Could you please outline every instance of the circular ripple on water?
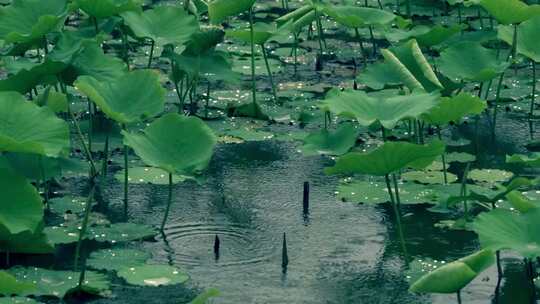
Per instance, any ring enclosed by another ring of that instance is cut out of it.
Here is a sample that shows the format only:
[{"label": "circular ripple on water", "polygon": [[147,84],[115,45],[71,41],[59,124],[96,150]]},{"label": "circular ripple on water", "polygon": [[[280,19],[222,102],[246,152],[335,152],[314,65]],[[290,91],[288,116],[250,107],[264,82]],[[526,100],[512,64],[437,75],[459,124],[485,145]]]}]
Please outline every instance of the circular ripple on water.
[{"label": "circular ripple on water", "polygon": [[[172,257],[175,262],[187,266],[201,266],[213,264],[220,266],[249,265],[263,262],[273,257],[280,244],[278,239],[273,238],[270,234],[264,231],[240,225],[230,224],[224,225],[212,223],[190,223],[174,224],[174,223],[166,228],[165,232],[167,244],[166,245],[166,250]],[[220,253],[218,261],[214,254],[214,242],[216,234],[220,240]]]}]

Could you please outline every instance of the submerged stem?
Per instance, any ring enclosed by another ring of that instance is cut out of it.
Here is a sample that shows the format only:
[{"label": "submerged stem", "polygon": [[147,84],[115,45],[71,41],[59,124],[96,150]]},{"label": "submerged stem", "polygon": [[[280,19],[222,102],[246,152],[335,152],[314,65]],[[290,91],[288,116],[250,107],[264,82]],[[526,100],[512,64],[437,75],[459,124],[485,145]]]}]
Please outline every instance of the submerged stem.
[{"label": "submerged stem", "polygon": [[[448,184],[447,172],[447,168],[446,161],[445,152],[443,152],[441,156],[443,167],[443,171],[444,183],[445,185]],[[443,140],[442,139],[441,129],[440,126],[437,126],[437,132],[439,140]]]}]

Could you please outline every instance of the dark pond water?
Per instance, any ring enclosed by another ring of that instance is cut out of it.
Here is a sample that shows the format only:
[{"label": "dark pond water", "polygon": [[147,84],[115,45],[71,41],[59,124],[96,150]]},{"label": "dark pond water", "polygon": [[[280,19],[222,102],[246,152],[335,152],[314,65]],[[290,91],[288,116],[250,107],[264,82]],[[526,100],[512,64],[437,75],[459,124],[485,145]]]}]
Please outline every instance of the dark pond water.
[{"label": "dark pond water", "polygon": [[[407,260],[428,258],[446,261],[454,260],[474,251],[479,247],[474,233],[443,230],[433,226],[442,216],[427,211],[423,205],[404,208],[403,228],[405,236],[407,255],[403,252],[391,210],[387,205],[363,205],[338,201],[335,195],[338,178],[325,176],[321,171],[332,162],[324,157],[303,157],[295,144],[275,141],[220,145],[207,173],[207,181],[201,185],[189,182],[174,187],[174,205],[164,237],[158,238],[156,242],[142,243],[142,247],[153,254],[153,261],[172,264],[186,270],[192,276],[189,288],[140,288],[134,289],[118,286],[114,292],[119,299],[101,299],[95,303],[181,303],[189,289],[216,287],[223,295],[214,303],[456,303],[455,295],[419,296],[409,293],[406,278]],[[131,187],[131,221],[158,226],[162,218],[167,195],[167,187],[145,185]],[[498,164],[506,153],[519,150],[521,138],[526,141],[529,135],[526,123],[502,115],[500,140],[496,144],[486,145],[488,135],[481,137],[482,151],[491,151],[478,158],[482,166]],[[502,255],[506,277],[502,282],[498,303],[529,303],[522,263],[514,257]],[[479,277],[462,292],[463,303],[496,303],[493,298],[497,280],[496,268],[492,268]],[[302,213],[302,188],[305,181],[311,182],[311,204],[308,215]],[[289,265],[285,274],[282,270],[282,233],[287,235]],[[122,186],[116,183],[106,191],[112,196],[113,207],[122,200]],[[215,256],[213,246],[216,235],[220,238],[221,247],[219,259]],[[467,135],[471,133],[470,128],[462,128],[461,133]]]}]

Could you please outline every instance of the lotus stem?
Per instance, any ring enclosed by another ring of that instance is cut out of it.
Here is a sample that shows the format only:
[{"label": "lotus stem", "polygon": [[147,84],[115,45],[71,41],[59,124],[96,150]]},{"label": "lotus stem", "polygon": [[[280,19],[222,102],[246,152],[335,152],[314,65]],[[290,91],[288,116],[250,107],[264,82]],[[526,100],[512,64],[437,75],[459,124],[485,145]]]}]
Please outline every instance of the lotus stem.
[{"label": "lotus stem", "polygon": [[320,51],[321,60],[322,60],[323,52],[324,52],[323,41],[323,33],[322,24],[321,20],[320,15],[317,9],[315,9],[316,20],[317,28],[317,35]]},{"label": "lotus stem", "polygon": [[160,230],[163,234],[165,227],[172,203],[172,194],[173,184],[172,177],[172,173],[169,173],[169,179],[168,196],[168,200],[167,205],[162,223],[160,229]]},{"label": "lotus stem", "polygon": [[105,144],[103,152],[103,157],[102,168],[101,173],[102,171],[102,176],[103,180],[106,178],[108,169],[108,165],[109,147],[110,136],[109,132],[106,132]]},{"label": "lotus stem", "polygon": [[411,2],[410,0],[406,0],[406,12],[408,19],[411,19]]},{"label": "lotus stem", "polygon": [[97,176],[97,168],[94,161],[89,149],[84,139],[84,136],[80,128],[80,126],[77,120],[72,111],[71,112],[68,105],[68,112],[70,113],[71,117],[76,129],[76,132],[83,147],[83,151],[84,151],[87,157],[87,159],[90,164],[90,178],[93,178],[96,174]]},{"label": "lotus stem", "polygon": [[153,57],[155,45],[155,42],[152,38],[151,43],[151,47],[149,57],[147,68],[150,69],[152,64]]},{"label": "lotus stem", "polygon": [[93,25],[94,25],[94,28],[96,36],[98,35],[99,31],[99,29],[97,17],[93,17],[95,16],[91,17]]},{"label": "lotus stem", "polygon": [[298,46],[298,34],[296,33],[294,33],[294,45],[293,49],[294,61],[294,74],[296,77],[297,73],[297,64],[298,58],[297,54]]},{"label": "lotus stem", "polygon": [[[82,263],[80,262],[82,243],[87,231],[89,219],[92,207],[92,203],[95,191],[95,183],[92,178],[90,181],[90,190],[87,199],[85,207],[85,211],[82,224],[80,229],[77,243],[75,251],[74,264],[74,271],[78,271],[80,264],[84,265],[84,258]],[[84,280],[85,266],[81,267],[81,271],[79,283],[80,288]]]},{"label": "lotus stem", "polygon": [[461,290],[458,290],[456,294],[457,294],[457,302],[458,304],[462,304],[461,294]]},{"label": "lotus stem", "polygon": [[536,64],[534,60],[531,61],[532,67],[532,89],[531,96],[530,111],[529,115],[531,119],[532,118],[534,114],[535,101],[536,95],[536,81],[537,83],[536,74]]},{"label": "lotus stem", "polygon": [[467,163],[466,167],[463,173],[461,184],[461,194],[464,199],[463,198],[464,216],[466,221],[468,221],[468,203],[467,198],[466,198],[468,194],[467,187],[467,183],[468,175],[470,168],[470,163]]},{"label": "lotus stem", "polygon": [[[127,221],[128,215],[128,202],[129,178],[128,155],[129,151],[129,147],[126,145],[124,145],[124,207],[123,214],[124,212],[124,217]],[[127,131],[125,125],[122,126],[122,127],[124,131]]]},{"label": "lotus stem", "polygon": [[121,29],[122,40],[123,48],[123,59],[127,66],[127,69],[130,70],[129,59],[129,55],[128,40],[125,28],[124,29],[125,25],[123,25]]},{"label": "lotus stem", "polygon": [[503,275],[503,271],[501,263],[500,254],[500,250],[497,250],[496,253],[496,263],[497,267],[498,279],[502,279]]},{"label": "lotus stem", "polygon": [[205,113],[205,118],[208,119],[208,112],[210,100],[210,91],[211,85],[210,81],[208,81],[207,88],[206,96]]},{"label": "lotus stem", "polygon": [[[395,201],[391,185],[390,184],[390,179],[388,174],[385,175],[385,180],[390,197],[393,210],[396,221],[398,233],[403,252],[406,258],[408,257],[408,254],[405,241],[401,220],[401,215],[398,206]],[[395,191],[398,195],[398,191],[396,187]]]},{"label": "lotus stem", "polygon": [[266,67],[269,78],[270,83],[274,99],[277,103],[278,99],[277,92],[272,73],[268,60],[268,56],[264,44],[261,44],[261,46],[262,52]]},{"label": "lotus stem", "polygon": [[355,27],[355,35],[359,43],[362,54],[362,58],[364,66],[365,69],[367,66],[367,54],[363,44],[363,40],[362,40],[357,27],[356,29]]},{"label": "lotus stem", "polygon": [[[461,24],[462,22],[462,16],[461,7],[460,3],[457,4],[458,18],[458,23]],[[461,31],[462,33],[464,32],[462,31]]]},{"label": "lotus stem", "polygon": [[535,303],[536,301],[536,285],[534,281],[535,276],[535,272],[534,263],[533,259],[527,258],[525,260],[525,264],[527,276],[530,282],[531,292],[531,303]]},{"label": "lotus stem", "polygon": [[[445,152],[443,152],[441,156],[443,167],[443,171],[444,183],[445,185],[448,184],[447,171],[446,160],[445,156]],[[442,140],[442,135],[440,126],[437,126],[437,132],[439,140]]]},{"label": "lotus stem", "polygon": [[370,38],[372,46],[372,53],[374,57],[377,55],[377,46],[374,35],[373,31],[373,27],[371,26],[368,27],[370,34]]},{"label": "lotus stem", "polygon": [[397,179],[396,174],[392,174],[393,183],[394,185],[394,189],[396,201],[397,206],[399,207],[401,204],[399,191]]},{"label": "lotus stem", "polygon": [[88,107],[89,121],[88,140],[88,148],[90,152],[91,153],[92,153],[93,135],[93,116],[92,105],[90,99],[88,99]]},{"label": "lotus stem", "polygon": [[253,104],[257,104],[256,93],[256,88],[255,67],[255,55],[254,32],[253,11],[253,7],[251,7],[249,11],[249,15],[250,35],[251,56],[251,60],[252,92],[252,100]]}]

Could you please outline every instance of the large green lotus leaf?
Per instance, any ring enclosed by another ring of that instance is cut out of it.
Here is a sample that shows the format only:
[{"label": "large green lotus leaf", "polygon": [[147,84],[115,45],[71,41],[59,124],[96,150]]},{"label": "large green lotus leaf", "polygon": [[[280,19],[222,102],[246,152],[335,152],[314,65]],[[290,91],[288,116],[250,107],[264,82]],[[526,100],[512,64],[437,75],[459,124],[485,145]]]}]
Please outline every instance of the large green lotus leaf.
[{"label": "large green lotus leaf", "polygon": [[176,79],[180,79],[182,74],[186,73],[191,77],[204,77],[208,79],[216,81],[216,80],[223,81],[230,83],[238,83],[241,79],[241,75],[233,70],[233,66],[230,61],[227,53],[213,50],[209,50],[205,52],[196,54],[192,54],[188,52],[184,52],[181,54],[172,53],[166,55],[174,60],[173,75]]},{"label": "large green lotus leaf", "polygon": [[69,128],[66,122],[60,119],[48,108],[41,108],[34,104],[27,102],[23,96],[14,92],[0,92],[0,152],[14,152],[33,153],[48,156],[55,157],[66,152],[69,147]]},{"label": "large green lotus leaf", "polygon": [[37,302],[37,301],[31,298],[21,297],[2,297],[4,298],[0,298],[0,304],[38,304],[42,302]]},{"label": "large green lotus leaf", "polygon": [[512,172],[496,169],[474,169],[469,172],[468,176],[469,178],[478,182],[483,182],[493,184],[499,182],[503,182],[510,179],[514,175]]},{"label": "large green lotus leaf", "polygon": [[428,61],[423,54],[416,40],[412,39],[399,46],[382,50],[382,54],[387,62],[393,67],[394,73],[398,74],[404,84],[411,90],[421,89],[430,92],[443,89],[443,86],[437,77]]},{"label": "large green lotus leaf", "polygon": [[45,1],[37,0],[14,0],[11,4],[5,7],[0,7],[0,39],[2,39],[7,43],[28,43],[43,37],[48,33],[58,28],[63,24],[67,11],[67,4],[66,0],[49,0]]},{"label": "large green lotus leaf", "polygon": [[15,277],[8,273],[4,271],[0,271],[0,295],[8,296],[13,295],[21,294],[35,290],[36,286],[33,283],[25,281],[18,281]]},{"label": "large green lotus leaf", "polygon": [[181,45],[188,41],[191,35],[199,29],[198,21],[195,17],[187,13],[183,8],[174,6],[164,5],[140,13],[131,11],[120,14],[121,16],[136,36],[140,38],[148,38],[153,40],[157,45],[161,46],[167,44]]},{"label": "large green lotus leaf", "polygon": [[41,230],[41,225],[37,232],[33,233],[27,230],[23,232],[16,234],[10,234],[8,238],[4,239],[3,235],[7,234],[0,226],[0,251],[8,251],[12,253],[37,254],[50,254],[54,252],[54,248],[52,244],[47,237]]},{"label": "large green lotus leaf", "polygon": [[418,145],[405,142],[387,142],[378,148],[368,153],[363,153],[351,152],[339,158],[334,167],[329,167],[325,169],[325,174],[338,174],[343,173],[347,174],[356,173],[383,176],[407,167],[411,167],[417,169],[422,169],[426,167],[445,151],[445,145],[440,141],[436,140],[426,145]]},{"label": "large green lotus leaf", "polygon": [[[540,29],[540,16],[530,19],[520,24],[517,29],[517,52],[527,57],[536,62],[540,62],[540,46],[537,40]],[[506,26],[500,25],[498,28],[498,37],[510,45],[512,45],[514,32],[513,26]]]},{"label": "large green lotus leaf", "polygon": [[151,286],[153,287],[170,285],[181,284],[185,282],[189,279],[188,275],[174,267],[166,265],[143,265],[145,266],[132,267],[128,267],[121,269],[117,272],[118,276],[126,280],[128,284],[143,286]]},{"label": "large green lotus leaf", "polygon": [[524,213],[530,211],[531,209],[538,208],[540,205],[539,206],[539,201],[535,201],[531,200],[526,196],[518,191],[512,191],[505,196],[505,197],[513,208],[514,208],[520,212]]},{"label": "large green lotus leaf", "polygon": [[141,5],[143,1],[139,0],[75,0],[76,5],[86,13],[93,17],[100,18],[107,18],[116,15],[120,14],[127,11],[141,11],[142,9]]},{"label": "large green lotus leaf", "polygon": [[453,262],[444,265],[426,274],[411,285],[410,289],[412,292],[427,293],[456,293],[466,286],[483,271],[489,267],[495,262],[494,253],[490,250],[482,250],[473,254]]},{"label": "large green lotus leaf", "polygon": [[322,102],[323,108],[336,114],[351,117],[357,120],[362,126],[369,126],[376,122],[380,122],[386,129],[391,129],[401,120],[407,118],[416,118],[436,106],[439,101],[439,96],[436,92],[431,94],[415,92],[409,95],[397,96],[388,98],[380,97],[374,97],[367,95],[364,91],[348,90],[336,94],[332,94]]},{"label": "large green lotus leaf", "polygon": [[[382,204],[389,201],[389,196],[387,187],[384,181],[357,181],[355,180],[351,181],[347,179],[347,180],[339,185],[336,193],[339,199],[350,202],[372,204]],[[400,199],[402,204],[421,204],[426,203],[435,204],[437,201],[437,197],[434,190],[426,186],[415,183],[401,183],[398,188]]]},{"label": "large green lotus leaf", "polygon": [[444,50],[441,54],[438,67],[444,75],[454,80],[462,80],[480,82],[491,80],[501,74],[510,64],[497,58],[496,51],[488,49],[475,42],[460,42]]},{"label": "large green lotus leaf", "polygon": [[323,12],[344,26],[352,28],[358,28],[373,25],[384,25],[388,24],[394,20],[396,16],[389,12],[383,10],[365,7],[344,5],[332,6],[329,5],[324,7]]},{"label": "large green lotus leaf", "polygon": [[[149,167],[131,167],[128,171],[128,182],[135,184],[144,184],[165,185],[169,185],[169,177],[167,172],[159,168]],[[193,177],[178,175],[174,174],[172,177],[172,182],[175,184],[180,183],[193,178]],[[124,182],[124,169],[115,174],[115,178],[120,182]]]},{"label": "large green lotus leaf", "polygon": [[241,13],[250,9],[257,0],[211,0],[208,5],[208,11],[211,22],[215,24],[223,21],[227,18]]},{"label": "large green lotus leaf", "polygon": [[92,253],[87,260],[87,266],[94,269],[99,270],[118,271],[124,268],[137,267],[145,265],[146,261],[151,257],[149,253],[142,251],[131,249],[123,249],[115,248],[113,249],[104,249]]},{"label": "large green lotus leaf", "polygon": [[216,27],[205,27],[202,28],[191,36],[189,41],[186,45],[186,50],[181,54],[188,56],[193,56],[201,54],[206,52],[210,50],[214,50],[217,45],[224,41],[225,32],[221,29]]},{"label": "large green lotus leaf", "polygon": [[332,155],[341,155],[347,153],[355,144],[357,138],[360,131],[351,124],[349,122],[341,125],[333,132],[329,130],[325,129],[312,133],[305,138],[304,139],[304,144],[301,149],[304,155],[315,155],[319,154]]},{"label": "large green lotus leaf", "polygon": [[[8,272],[18,279],[33,282],[36,284],[36,290],[24,292],[25,295],[44,296],[51,296],[59,298],[62,298],[71,292],[76,290],[79,280],[79,272],[50,270],[39,268],[30,268],[16,267],[8,270]],[[98,294],[103,293],[109,290],[110,284],[106,275],[90,271],[87,271],[85,277],[82,287],[82,291],[92,294]]]},{"label": "large green lotus leaf", "polygon": [[23,177],[7,169],[0,169],[0,187],[3,198],[3,202],[0,205],[0,239],[5,240],[9,238],[11,234],[17,234],[26,231],[34,233],[40,228],[42,223],[44,214],[42,201],[36,189]]},{"label": "large green lotus leaf", "polygon": [[535,258],[540,255],[540,208],[531,209],[523,214],[505,209],[499,208],[488,212],[478,215],[473,224],[474,231],[478,234],[482,247],[494,250],[513,250],[528,258]]},{"label": "large green lotus leaf", "polygon": [[432,27],[429,32],[415,36],[420,46],[427,47],[431,47],[439,44],[445,41],[460,32],[467,28],[467,26],[463,24],[455,24],[448,27],[439,24]]},{"label": "large green lotus leaf", "polygon": [[84,212],[86,204],[87,198],[79,197],[67,196],[59,197],[50,199],[48,203],[49,203],[49,208],[50,212],[54,213],[62,217],[67,213],[74,214],[80,214]]},{"label": "large green lotus leaf", "polygon": [[381,90],[386,86],[398,85],[402,83],[401,78],[399,74],[394,72],[394,67],[388,64],[388,62],[378,62],[368,66],[365,70],[361,71],[357,77],[357,81],[361,84],[364,84],[370,88],[377,90]]},{"label": "large green lotus leaf", "polygon": [[520,0],[470,0],[469,3],[481,5],[485,9],[499,22],[503,24],[511,24],[520,23],[529,19],[535,16],[540,16],[540,5],[537,4],[529,5]]},{"label": "large green lotus leaf", "polygon": [[[258,22],[253,25],[254,31],[253,30],[254,38],[254,44],[260,45],[268,41],[278,30],[275,24],[262,23]],[[226,30],[226,37],[234,38],[246,43],[251,43],[251,32],[249,28],[244,28],[240,29]]]},{"label": "large green lotus leaf", "polygon": [[0,168],[6,168],[18,173],[28,179],[33,180],[47,180],[61,175],[61,167],[59,159],[42,156],[42,155],[26,153],[5,153],[0,156]]},{"label": "large green lotus leaf", "polygon": [[390,42],[398,42],[408,40],[415,37],[429,33],[432,29],[426,25],[417,25],[412,28],[408,29],[396,28],[391,28],[384,31],[384,37]]},{"label": "large green lotus leaf", "polygon": [[84,44],[81,50],[73,59],[70,66],[63,74],[64,76],[68,76],[68,81],[74,81],[79,76],[84,76],[82,75],[90,76],[101,82],[111,82],[121,77],[127,72],[127,68],[125,64],[121,59],[108,55],[104,54],[102,48],[98,46],[98,44],[94,42],[89,42]]},{"label": "large green lotus leaf", "polygon": [[[126,242],[150,239],[156,235],[156,230],[149,226],[132,223],[117,223],[115,224],[99,225],[88,228],[87,234],[85,235],[85,239],[116,244],[122,242]],[[44,231],[51,243],[56,245],[63,244],[70,244],[78,241],[79,232],[78,228],[81,223],[76,223],[67,227],[62,227],[54,226],[45,228]]]},{"label": "large green lotus leaf", "polygon": [[156,72],[148,70],[137,70],[126,74],[112,82],[101,82],[90,76],[80,76],[75,83],[76,88],[91,99],[108,117],[122,124],[125,124],[140,121],[152,117],[162,112],[164,107],[165,89],[163,89],[159,81],[159,76]]},{"label": "large green lotus leaf", "polygon": [[441,98],[441,102],[424,115],[422,117],[423,120],[434,125],[442,126],[452,122],[458,123],[465,115],[477,115],[483,112],[487,107],[487,103],[479,98],[468,93],[461,93],[456,96],[450,97],[445,97]]},{"label": "large green lotus leaf", "polygon": [[[443,172],[439,171],[409,171],[401,174],[402,179],[406,181],[415,181],[422,184],[427,184],[431,185],[436,184],[445,184],[445,176]],[[447,171],[446,176],[446,183],[452,183],[458,180],[457,176]]]},{"label": "large green lotus leaf", "polygon": [[16,91],[23,94],[29,92],[37,86],[40,85],[49,85],[56,84],[58,80],[56,76],[60,73],[67,67],[64,63],[47,60],[45,62],[37,64],[30,65],[25,68],[20,69],[17,73],[11,75],[6,79],[0,80],[0,91]]},{"label": "large green lotus leaf", "polygon": [[540,153],[536,153],[530,156],[516,154],[511,156],[506,155],[506,162],[508,163],[515,164],[532,167],[540,167]]},{"label": "large green lotus leaf", "polygon": [[164,116],[151,123],[141,134],[122,132],[124,136],[124,143],[134,149],[135,153],[140,157],[149,165],[163,169],[170,173],[177,173],[190,175],[206,168],[213,154],[213,149],[217,140],[212,130],[201,120],[195,117],[186,117],[172,113]]}]

